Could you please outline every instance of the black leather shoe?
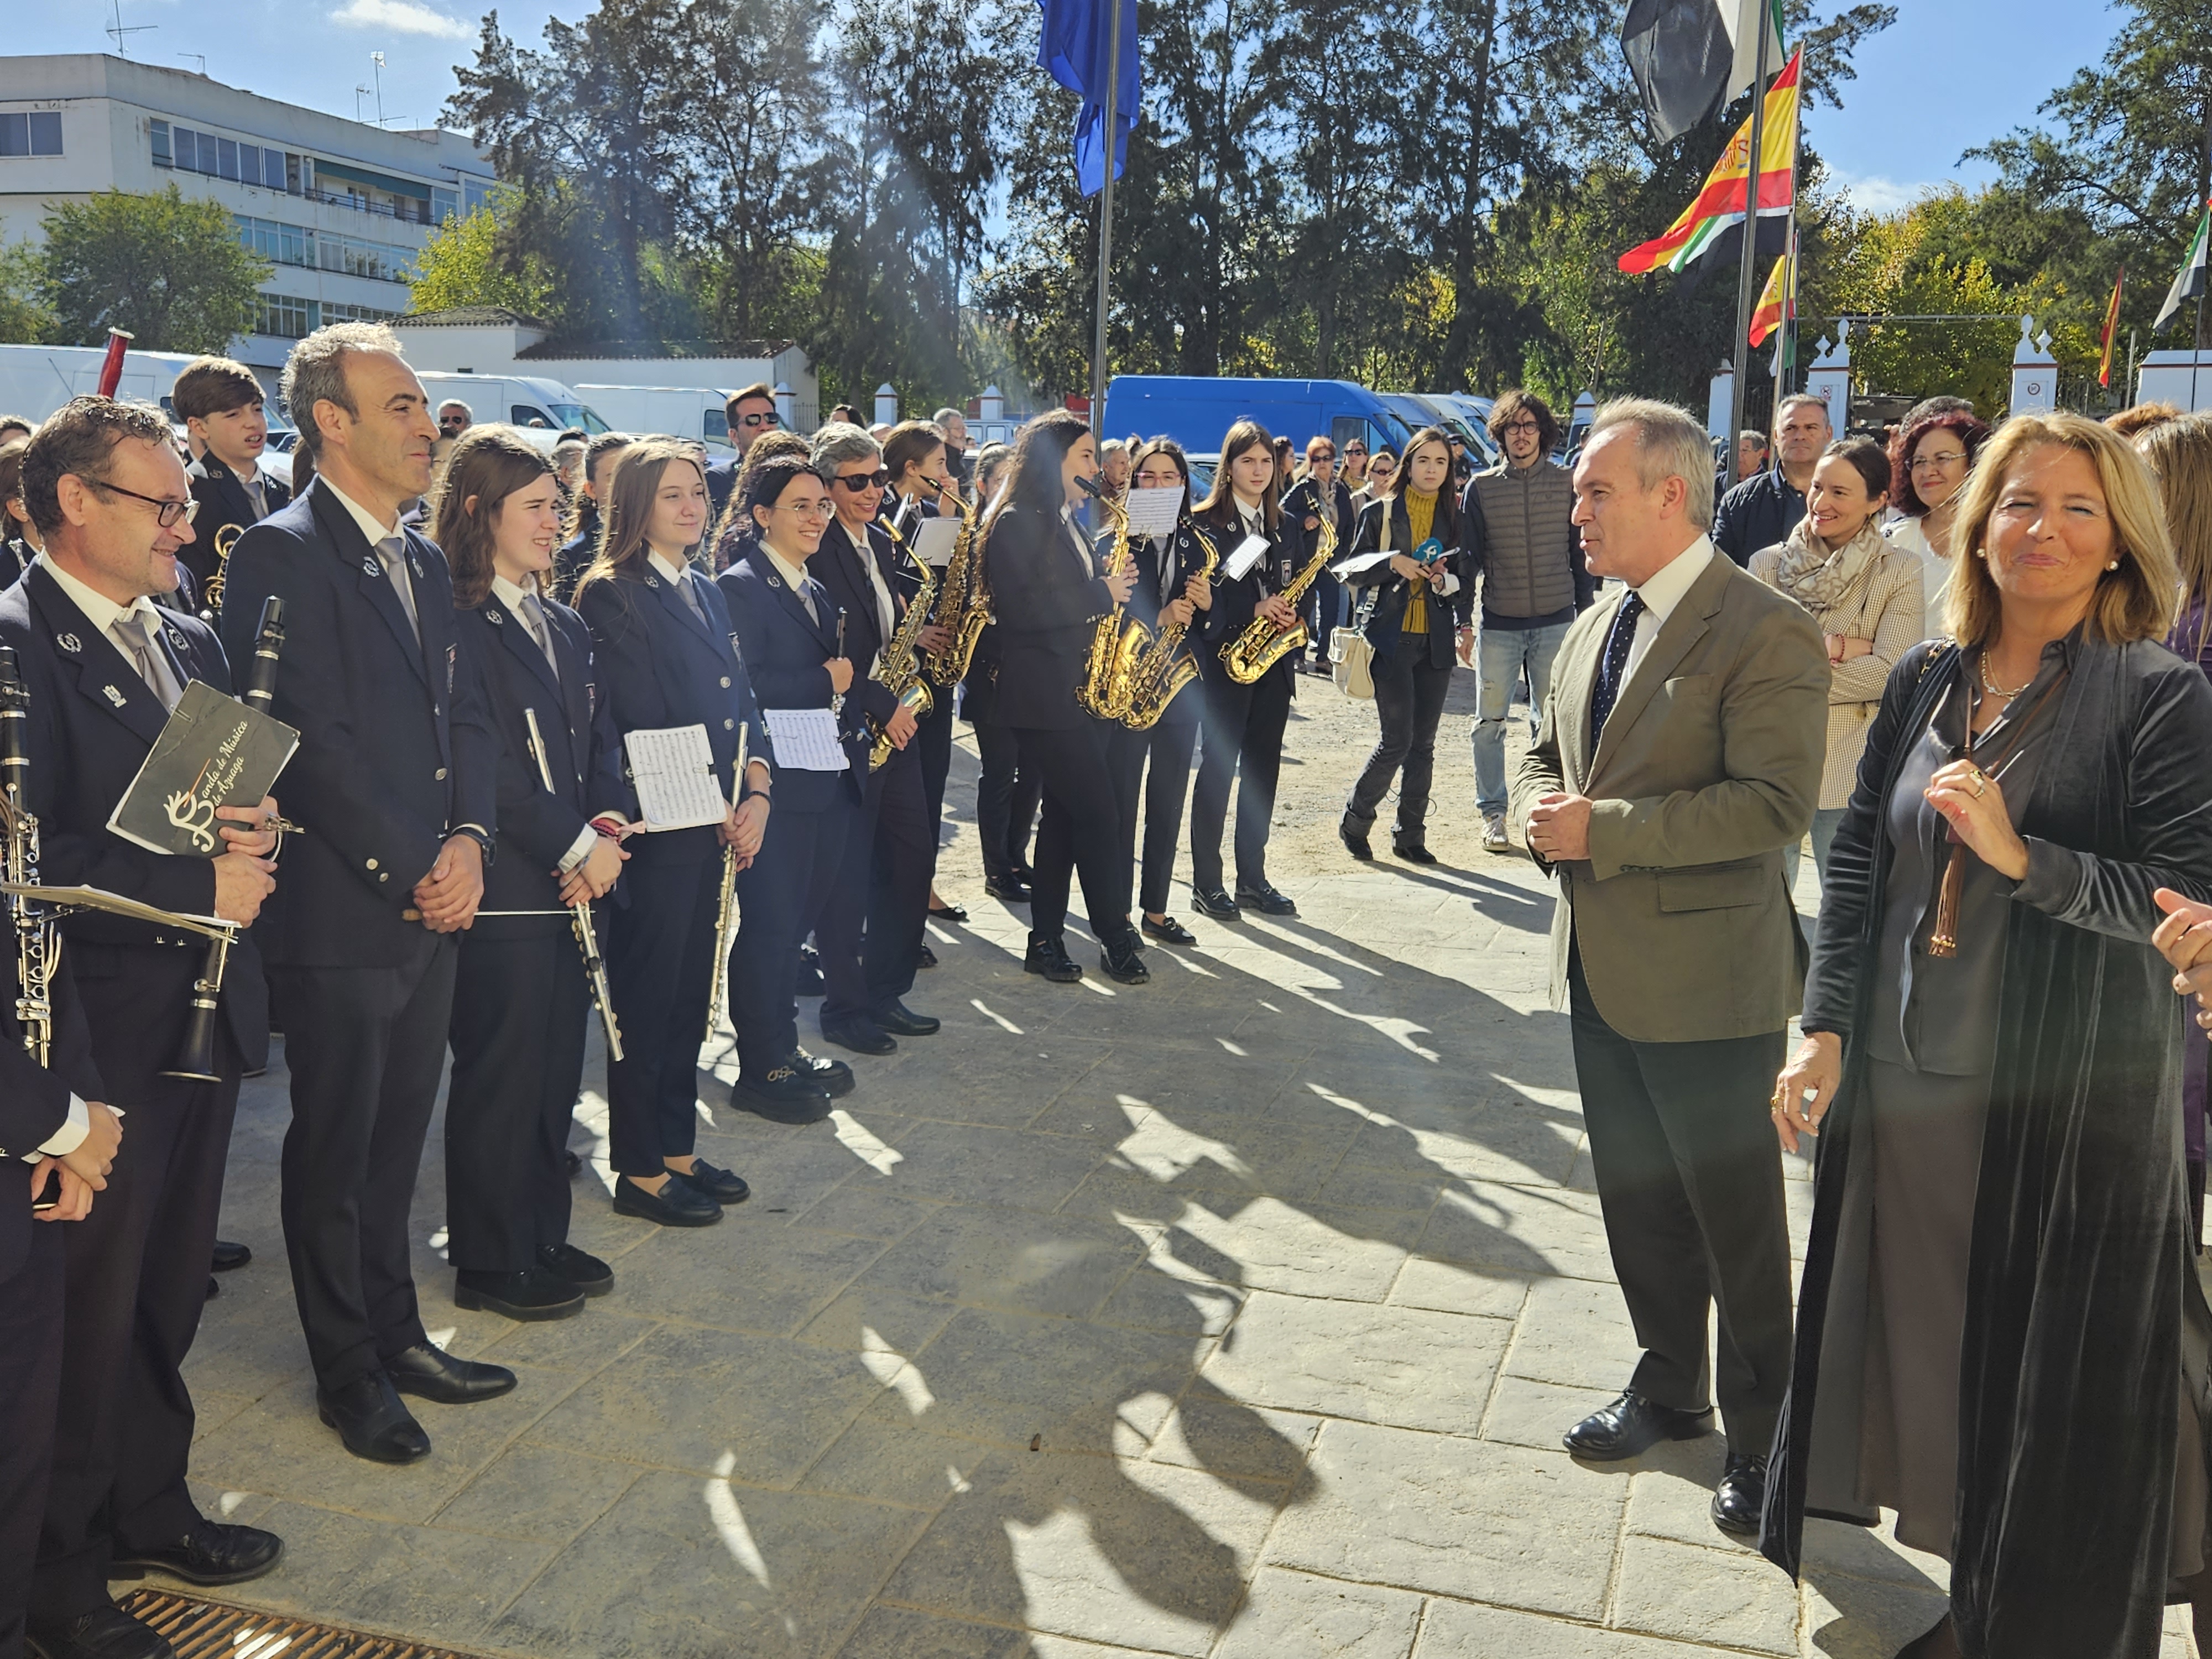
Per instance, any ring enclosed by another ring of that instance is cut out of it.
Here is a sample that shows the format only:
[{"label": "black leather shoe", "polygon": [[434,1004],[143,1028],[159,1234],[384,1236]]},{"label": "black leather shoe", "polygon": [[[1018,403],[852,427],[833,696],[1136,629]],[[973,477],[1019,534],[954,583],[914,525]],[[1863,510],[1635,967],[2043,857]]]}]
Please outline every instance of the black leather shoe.
[{"label": "black leather shoe", "polygon": [[1236,921],[1241,917],[1237,902],[1221,888],[1193,886],[1193,905],[1203,915],[1218,921]]},{"label": "black leather shoe", "polygon": [[429,1438],[400,1400],[392,1380],[384,1372],[374,1372],[335,1390],[317,1389],[318,1413],[321,1421],[337,1431],[349,1453],[366,1460],[393,1464],[410,1463],[428,1455],[431,1449]]},{"label": "black leather shoe", "polygon": [[721,1207],[701,1191],[678,1179],[666,1180],[657,1192],[642,1187],[629,1176],[617,1177],[611,1199],[614,1213],[649,1220],[665,1226],[699,1227],[711,1224],[721,1219]]},{"label": "black leather shoe", "polygon": [[572,1285],[587,1297],[601,1297],[611,1290],[615,1277],[607,1263],[566,1243],[541,1247],[538,1255],[540,1267]]},{"label": "black leather shoe", "polygon": [[1197,937],[1171,915],[1167,915],[1156,921],[1149,916],[1143,917],[1139,924],[1142,932],[1145,935],[1168,944],[1181,945],[1195,945],[1198,942]]},{"label": "black leather shoe", "polygon": [[1253,908],[1270,916],[1296,916],[1298,913],[1295,902],[1270,884],[1263,883],[1255,886],[1240,885],[1235,896],[1240,907]]},{"label": "black leather shoe", "polygon": [[695,1156],[691,1171],[672,1171],[683,1181],[721,1205],[727,1206],[744,1202],[750,1195],[750,1186],[740,1176]]},{"label": "black leather shoe", "polygon": [[1030,886],[1016,876],[989,878],[985,884],[985,891],[988,896],[1002,902],[1012,904],[1027,904],[1032,901],[1033,892]]},{"label": "black leather shoe", "polygon": [[969,914],[965,908],[957,904],[949,904],[941,907],[932,905],[927,913],[930,918],[942,921],[954,923],[966,922],[969,919]]},{"label": "black leather shoe", "polygon": [[1139,937],[1133,929],[1125,929],[1111,944],[1102,946],[1101,968],[1116,982],[1133,985],[1148,983],[1150,975],[1139,949]]},{"label": "black leather shoe", "polygon": [[1730,1455],[1711,1504],[1711,1516],[1717,1528],[1736,1537],[1756,1538],[1759,1533],[1768,1483],[1768,1460],[1765,1455]]},{"label": "black leather shoe", "polygon": [[788,1062],[769,1068],[757,1079],[741,1076],[732,1088],[730,1103],[734,1109],[750,1112],[772,1121],[796,1125],[811,1124],[828,1117],[830,1097],[820,1082]]},{"label": "black leather shoe", "polygon": [[850,1066],[842,1060],[813,1055],[802,1046],[793,1049],[789,1062],[804,1075],[810,1075],[833,1098],[850,1095],[854,1086],[854,1075]]},{"label": "black leather shoe", "polygon": [[822,1035],[830,1042],[865,1054],[881,1055],[895,1052],[897,1046],[894,1039],[869,1018],[856,1015],[840,1018],[823,1020],[821,1024]]},{"label": "black leather shoe", "polygon": [[111,1604],[53,1626],[33,1621],[26,1631],[29,1651],[43,1659],[175,1659],[174,1650],[160,1634]]},{"label": "black leather shoe", "polygon": [[211,1271],[216,1273],[234,1271],[247,1265],[252,1259],[251,1249],[243,1243],[217,1239],[213,1247],[211,1260]]},{"label": "black leather shoe", "polygon": [[500,1365],[460,1359],[425,1341],[385,1360],[386,1369],[396,1390],[440,1403],[453,1404],[475,1403],[507,1394],[517,1386],[515,1373]]},{"label": "black leather shoe", "polygon": [[1438,861],[1436,856],[1427,849],[1423,842],[1401,841],[1394,838],[1392,849],[1395,856],[1403,860],[1419,865],[1434,865]]},{"label": "black leather shoe", "polygon": [[875,1009],[872,1018],[878,1028],[899,1036],[918,1036],[933,1035],[941,1030],[941,1021],[934,1017],[915,1014],[896,999]]},{"label": "black leather shoe", "polygon": [[1711,1410],[1695,1412],[1667,1407],[1647,1400],[1631,1390],[1625,1390],[1616,1401],[1584,1419],[1564,1435],[1564,1443],[1573,1455],[1594,1461],[1614,1461],[1636,1456],[1662,1439],[1685,1440],[1698,1437],[1712,1431]]},{"label": "black leather shoe", "polygon": [[453,1298],[456,1306],[464,1310],[489,1311],[520,1322],[553,1321],[570,1317],[583,1311],[585,1297],[579,1288],[538,1267],[510,1273],[465,1270],[457,1272]]},{"label": "black leather shoe", "polygon": [[1368,836],[1356,833],[1347,825],[1340,824],[1338,832],[1340,840],[1351,854],[1357,860],[1363,861],[1371,860],[1374,855]]},{"label": "black leather shoe", "polygon": [[107,1574],[111,1578],[136,1577],[150,1570],[199,1586],[222,1586],[250,1581],[272,1571],[281,1560],[284,1548],[282,1540],[273,1534],[253,1527],[222,1523],[198,1517],[189,1533],[155,1547],[125,1549],[119,1543]]},{"label": "black leather shoe", "polygon": [[1081,980],[1082,969],[1068,956],[1063,938],[1057,936],[1046,938],[1033,934],[1030,939],[1023,965],[1024,973],[1038,975],[1054,983],[1073,983]]},{"label": "black leather shoe", "polygon": [[926,942],[919,949],[917,955],[917,968],[924,969],[935,969],[939,964],[939,960],[932,948]]}]

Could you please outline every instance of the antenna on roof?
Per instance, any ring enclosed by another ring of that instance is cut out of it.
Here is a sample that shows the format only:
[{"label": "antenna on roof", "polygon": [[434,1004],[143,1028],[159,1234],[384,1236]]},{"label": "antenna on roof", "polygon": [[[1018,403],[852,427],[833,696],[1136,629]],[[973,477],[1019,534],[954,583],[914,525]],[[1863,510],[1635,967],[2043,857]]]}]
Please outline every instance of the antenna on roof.
[{"label": "antenna on roof", "polygon": [[188,58],[196,60],[198,65],[198,73],[204,78],[206,75],[206,58],[204,54],[191,52],[179,52],[175,54],[181,58]]},{"label": "antenna on roof", "polygon": [[122,23],[119,0],[111,0],[113,21],[104,32],[114,41],[118,55],[128,58],[128,37],[136,33],[156,30],[159,26],[144,25],[126,27]]}]

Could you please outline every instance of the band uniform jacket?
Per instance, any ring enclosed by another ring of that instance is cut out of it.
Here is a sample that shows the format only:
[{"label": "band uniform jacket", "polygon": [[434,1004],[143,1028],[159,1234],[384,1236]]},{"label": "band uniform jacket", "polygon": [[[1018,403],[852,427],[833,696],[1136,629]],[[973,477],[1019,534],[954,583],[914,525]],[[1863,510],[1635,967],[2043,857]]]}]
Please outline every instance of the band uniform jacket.
[{"label": "band uniform jacket", "polygon": [[[1169,541],[1164,562],[1160,544],[1149,538],[1130,540],[1130,553],[1138,580],[1126,606],[1127,615],[1152,629],[1158,628],[1160,611],[1167,602],[1183,597],[1187,581],[1204,568],[1205,552],[1188,524],[1180,524]],[[1099,533],[1092,544],[1097,568],[1103,572],[1110,562],[1115,534],[1109,531]],[[1199,629],[1204,612],[1195,613],[1190,629]]]},{"label": "band uniform jacket", "polygon": [[[1462,514],[1456,518],[1455,543],[1437,562],[1459,582],[1457,590],[1449,594],[1430,588],[1426,606],[1425,665],[1436,670],[1451,667],[1455,656],[1455,608],[1473,580],[1474,526]],[[1362,631],[1378,655],[1405,649],[1404,618],[1412,592],[1412,582],[1384,562],[1340,579],[1346,588],[1360,595],[1372,594],[1371,607]],[[1390,513],[1390,550],[1410,556],[1414,550],[1408,515],[1401,494],[1382,501],[1372,501],[1361,512],[1353,536],[1343,544],[1346,556],[1380,551],[1385,505]]]},{"label": "band uniform jacket", "polygon": [[1593,756],[1589,732],[1596,672],[1624,587],[1577,617],[1563,641],[1537,739],[1521,763],[1512,789],[1513,816],[1522,823],[1540,794],[1561,790],[1592,799],[1589,859],[1548,866],[1561,880],[1553,929],[1552,1004],[1565,1007],[1570,945],[1577,945],[1590,995],[1607,1026],[1632,1042],[1709,1041],[1781,1031],[1799,1009],[1808,951],[1783,873],[1783,852],[1808,829],[1820,787],[1829,669],[1819,628],[1801,607],[1717,555],[1692,584],[1622,686]]},{"label": "band uniform jacket", "polygon": [[[256,521],[250,494],[236,475],[210,451],[186,468],[189,487],[200,508],[193,521],[194,540],[179,550],[179,559],[192,571],[198,587],[204,590],[220,563],[215,544],[217,532],[226,526],[251,527]],[[289,504],[292,496],[287,485],[264,471],[260,475],[268,516]]]},{"label": "band uniform jacket", "polygon": [[[551,911],[546,915],[478,915],[471,937],[511,939],[564,933],[569,926],[554,871],[596,813],[633,811],[611,703],[599,685],[590,635],[578,613],[552,600],[540,600],[560,669],[557,678],[523,620],[489,592],[481,605],[458,611],[464,656],[479,670],[488,714],[501,739],[497,775],[498,855],[486,873],[482,911]],[[549,794],[529,744],[528,710],[534,710],[554,790]]]},{"label": "band uniform jacket", "polygon": [[[826,664],[839,653],[837,604],[818,580],[808,577],[817,617],[811,619],[805,605],[757,542],[717,580],[751,674],[754,690],[764,709],[830,708],[835,695]],[[843,773],[779,767],[776,807],[793,811],[816,812],[832,807],[842,790],[858,803],[867,775],[868,738],[849,693],[840,717],[840,738],[848,763]],[[843,653],[854,664],[854,690],[866,664],[854,641],[854,619],[848,614]]]},{"label": "band uniform jacket", "polygon": [[[689,565],[680,580],[698,598],[706,620],[694,615],[678,588],[641,557],[628,567],[580,587],[575,607],[592,639],[598,680],[619,733],[703,724],[709,739],[718,785],[726,799],[734,799],[739,731],[747,732],[748,757],[772,763],[770,748],[744,660],[720,589]],[[632,867],[698,863],[720,857],[721,845],[714,825],[640,835],[628,842]]]},{"label": "band uniform jacket", "polygon": [[[846,697],[846,708],[856,708],[879,725],[888,721],[898,700],[883,683],[869,677],[870,665],[890,642],[880,631],[874,589],[842,521],[833,520],[805,569],[829,597],[832,617],[842,607],[847,618],[845,654],[854,663],[856,678]],[[891,598],[893,630],[902,625],[914,587],[902,568],[908,563],[878,523],[871,522],[865,530],[869,551]]]},{"label": "band uniform jacket", "polygon": [[[1269,548],[1252,569],[1233,580],[1224,576],[1225,566],[1246,538],[1243,522],[1232,497],[1225,506],[1194,517],[1199,528],[1214,542],[1223,560],[1212,580],[1212,608],[1201,614],[1204,649],[1198,653],[1211,674],[1222,671],[1219,651],[1237,639],[1252,622],[1261,599],[1285,592],[1299,569],[1298,543],[1285,516],[1272,529],[1261,525]],[[1295,663],[1287,653],[1268,673],[1281,675],[1295,696]]]},{"label": "band uniform jacket", "polygon": [[397,590],[354,519],[328,491],[310,488],[301,498],[244,533],[231,555],[220,629],[232,660],[250,659],[264,599],[272,592],[284,599],[286,637],[270,713],[300,732],[300,744],[276,787],[286,817],[307,831],[285,840],[282,881],[256,928],[266,957],[278,966],[397,967],[407,963],[422,924],[403,915],[455,827],[467,823],[495,833],[497,744],[474,675],[463,672],[450,579],[442,553],[418,532],[402,531],[421,634],[419,645]]},{"label": "band uniform jacket", "polygon": [[[216,886],[211,859],[153,853],[106,830],[106,823],[167,722],[168,713],[118,647],[88,620],[42,564],[0,597],[0,641],[15,647],[29,695],[29,797],[41,831],[40,880],[50,886],[89,885],[170,911],[197,915],[213,914]],[[64,969],[77,978],[131,979],[135,1004],[147,1009],[146,1039],[170,1044],[169,1062],[208,942],[204,935],[87,909],[63,920]],[[266,1065],[269,1030],[266,982],[251,933],[241,932],[230,951],[221,1002],[225,1023],[246,1072]],[[232,685],[227,661],[212,629],[197,619],[164,611],[161,634],[180,685],[197,679],[228,695]],[[299,838],[287,838],[282,876],[289,877]],[[129,1041],[129,1035],[111,1034],[102,1041]]]},{"label": "band uniform jacket", "polygon": [[1112,598],[1085,536],[1068,518],[1011,506],[994,523],[984,549],[985,577],[992,599],[997,659],[994,716],[1000,724],[1028,729],[1073,730],[1092,718],[1075,702],[1097,623],[1112,609]]},{"label": "band uniform jacket", "polygon": [[22,1270],[35,1226],[67,1224],[35,1222],[33,1218],[29,1165],[22,1161],[64,1125],[72,1093],[85,1100],[104,1100],[106,1092],[93,1056],[88,1028],[74,987],[67,951],[51,987],[52,1036],[48,1066],[40,1068],[25,1047],[15,998],[0,999],[0,1179],[12,1184],[0,1191],[0,1287]]}]

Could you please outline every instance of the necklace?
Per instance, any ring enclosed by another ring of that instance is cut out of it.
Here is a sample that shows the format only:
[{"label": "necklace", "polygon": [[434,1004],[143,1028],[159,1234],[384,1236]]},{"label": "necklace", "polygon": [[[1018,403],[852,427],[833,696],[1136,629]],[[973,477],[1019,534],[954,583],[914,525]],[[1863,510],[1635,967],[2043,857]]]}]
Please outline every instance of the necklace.
[{"label": "necklace", "polygon": [[1982,684],[1992,696],[2008,702],[2020,696],[2033,680],[2033,676],[2020,687],[2008,690],[1997,684],[1991,676],[1989,663],[1989,654],[1984,651],[1978,659],[1978,670]]}]

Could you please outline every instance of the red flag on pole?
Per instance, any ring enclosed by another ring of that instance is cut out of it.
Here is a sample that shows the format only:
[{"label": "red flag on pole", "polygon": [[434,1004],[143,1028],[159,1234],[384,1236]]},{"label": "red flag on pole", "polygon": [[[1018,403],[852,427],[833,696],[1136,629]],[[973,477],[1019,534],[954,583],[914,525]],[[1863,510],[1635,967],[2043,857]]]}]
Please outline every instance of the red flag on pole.
[{"label": "red flag on pole", "polygon": [[98,384],[98,396],[112,398],[120,380],[127,343],[134,338],[133,334],[111,326],[106,350]]},{"label": "red flag on pole", "polygon": [[2117,274],[2100,337],[2101,352],[2099,376],[2100,386],[2109,387],[2112,365],[2125,268],[2122,266]]}]

